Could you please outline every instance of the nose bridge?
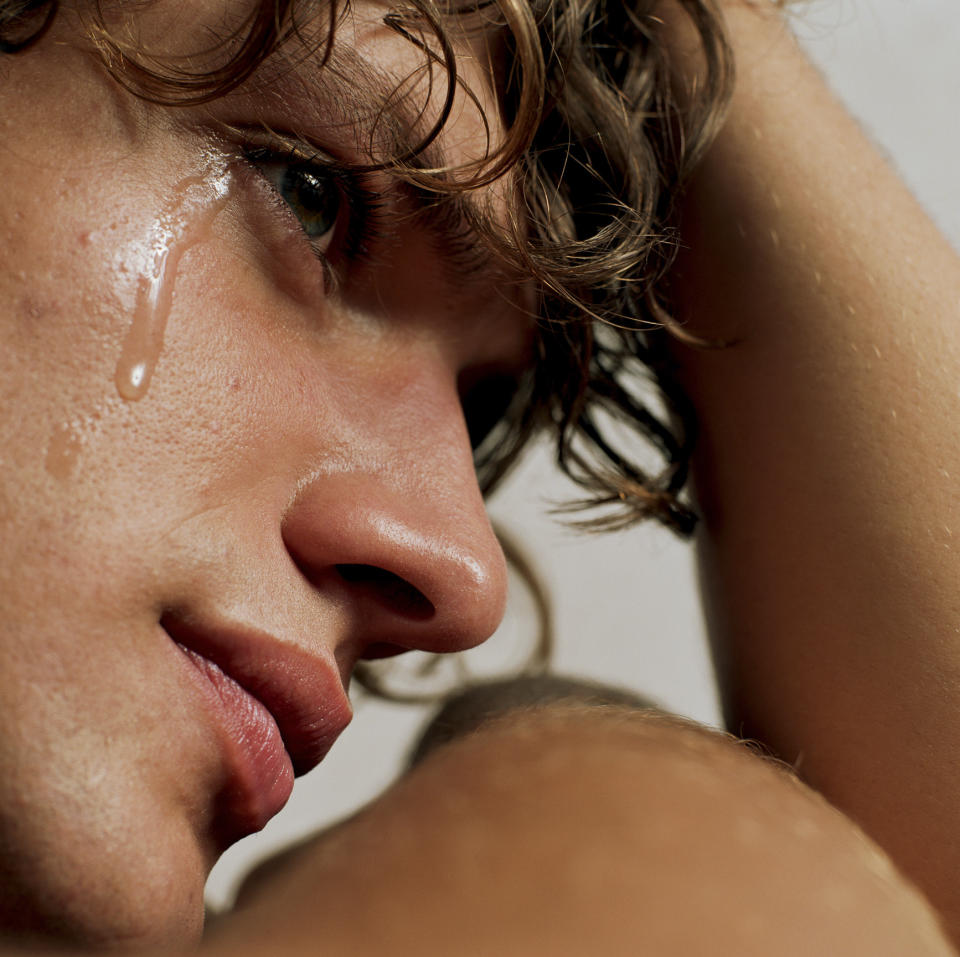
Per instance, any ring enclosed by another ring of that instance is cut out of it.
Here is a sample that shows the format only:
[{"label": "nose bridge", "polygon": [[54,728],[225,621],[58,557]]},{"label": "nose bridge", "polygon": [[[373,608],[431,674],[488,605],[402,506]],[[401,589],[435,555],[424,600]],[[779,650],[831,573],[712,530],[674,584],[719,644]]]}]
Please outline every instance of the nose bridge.
[{"label": "nose bridge", "polygon": [[383,370],[357,390],[339,413],[337,454],[305,482],[283,518],[282,533],[288,552],[315,589],[330,594],[344,604],[357,641],[364,645],[390,644],[433,651],[453,651],[479,644],[493,632],[502,617],[506,596],[506,573],[502,552],[489,523],[474,473],[471,452],[459,408],[454,374],[425,359],[414,365],[408,356],[395,371]]}]

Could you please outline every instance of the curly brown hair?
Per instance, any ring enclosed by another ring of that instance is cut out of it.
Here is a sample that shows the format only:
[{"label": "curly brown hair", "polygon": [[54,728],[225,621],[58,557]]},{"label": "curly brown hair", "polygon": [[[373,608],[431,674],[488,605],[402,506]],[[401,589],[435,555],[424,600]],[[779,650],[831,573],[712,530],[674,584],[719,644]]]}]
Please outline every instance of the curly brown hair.
[{"label": "curly brown hair", "polygon": [[[732,82],[732,66],[719,12],[710,0],[402,0],[383,19],[423,51],[426,68],[446,74],[446,98],[438,118],[413,150],[377,163],[437,191],[468,191],[502,177],[513,192],[513,217],[507,228],[477,216],[474,225],[501,256],[536,280],[539,299],[535,359],[507,411],[475,451],[478,476],[485,493],[495,487],[534,432],[552,430],[559,466],[586,492],[570,510],[595,509],[580,520],[591,527],[618,527],[652,516],[683,535],[691,532],[695,518],[683,495],[694,432],[693,411],[672,381],[663,337],[679,333],[657,298],[658,283],[671,263],[676,244],[676,203],[682,184],[719,125]],[[140,96],[168,105],[202,104],[246,83],[270,55],[294,36],[302,39],[298,0],[251,0],[249,14],[235,33],[221,40],[203,69],[151,56],[116,29],[118,2],[87,0],[81,6],[89,33],[115,78]],[[459,79],[449,32],[452,22],[467,23],[472,20],[498,39],[497,92],[507,132],[494,150],[464,176],[441,170],[424,171],[416,158],[435,139],[449,115]],[[660,11],[666,2],[684,11],[699,38],[702,68],[696,85],[680,101],[674,92]],[[58,12],[58,0],[0,0],[0,52],[14,53],[39,40]],[[331,0],[325,10],[328,25],[317,40],[325,63],[336,41],[337,25],[350,0]]]}]

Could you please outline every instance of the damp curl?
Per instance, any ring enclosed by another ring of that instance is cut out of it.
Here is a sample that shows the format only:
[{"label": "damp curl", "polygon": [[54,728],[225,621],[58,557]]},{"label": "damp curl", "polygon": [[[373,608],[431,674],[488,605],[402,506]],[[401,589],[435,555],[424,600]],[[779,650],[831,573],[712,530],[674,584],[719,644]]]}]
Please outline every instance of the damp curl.
[{"label": "damp curl", "polygon": [[[677,241],[676,210],[683,184],[719,126],[732,84],[732,63],[715,0],[404,0],[388,11],[383,21],[421,49],[425,69],[445,79],[447,94],[437,117],[412,151],[379,159],[377,164],[439,191],[465,193],[498,179],[508,186],[513,216],[506,226],[475,212],[473,224],[503,261],[534,279],[538,291],[535,360],[505,414],[475,452],[477,475],[485,493],[496,487],[534,433],[551,433],[559,466],[584,492],[566,507],[580,524],[596,528],[622,527],[652,517],[682,535],[690,535],[696,520],[684,494],[695,427],[690,404],[673,384],[664,345],[667,336],[681,334],[660,301],[659,284],[672,261]],[[112,75],[139,96],[172,106],[198,104],[218,98],[250,80],[277,49],[306,34],[304,11],[311,12],[309,38],[325,59],[337,41],[337,28],[350,0],[320,5],[303,0],[251,0],[248,14],[229,35],[214,41],[202,64],[160,58],[136,46],[116,0],[88,0],[79,4],[84,26]],[[468,170],[425,170],[417,158],[439,134],[450,113],[454,91],[461,83],[450,37],[454,30],[482,29],[497,40],[496,83],[505,134],[490,152]],[[699,39],[701,67],[696,86],[677,101],[659,14],[665,3],[684,12]],[[50,28],[61,4],[56,0],[0,0],[0,53],[27,49]]]}]

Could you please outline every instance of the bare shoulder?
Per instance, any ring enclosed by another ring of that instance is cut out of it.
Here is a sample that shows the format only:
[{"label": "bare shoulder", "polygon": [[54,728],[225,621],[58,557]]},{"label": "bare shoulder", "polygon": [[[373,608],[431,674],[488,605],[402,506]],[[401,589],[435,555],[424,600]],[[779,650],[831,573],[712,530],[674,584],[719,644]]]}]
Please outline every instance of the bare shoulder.
[{"label": "bare shoulder", "polygon": [[885,857],[850,821],[795,779],[791,772],[727,736],[657,712],[557,705],[527,712],[512,712],[435,751],[373,805],[302,851],[285,871],[264,884],[210,943],[214,951],[282,934],[290,954],[314,952],[318,939],[334,954],[629,954],[688,955],[702,954],[951,954],[931,909]]}]

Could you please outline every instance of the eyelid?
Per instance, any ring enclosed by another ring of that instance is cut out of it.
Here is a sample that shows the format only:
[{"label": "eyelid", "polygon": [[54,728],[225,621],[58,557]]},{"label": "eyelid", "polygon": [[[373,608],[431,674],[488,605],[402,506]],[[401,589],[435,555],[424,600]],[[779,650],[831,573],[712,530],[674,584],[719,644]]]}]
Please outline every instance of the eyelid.
[{"label": "eyelid", "polygon": [[[243,154],[251,165],[270,162],[311,167],[335,178],[346,205],[347,219],[342,237],[340,257],[348,260],[365,261],[370,258],[370,246],[386,229],[386,204],[383,192],[376,189],[369,173],[354,168],[329,153],[290,135],[279,133],[265,126],[250,130],[235,129],[234,134],[243,138]],[[316,248],[314,252],[330,265],[329,259],[337,259],[336,251],[330,257]]]},{"label": "eyelid", "polygon": [[295,135],[279,132],[266,125],[261,125],[250,128],[231,127],[233,134],[242,144],[245,152],[261,150],[277,159],[284,159],[290,162],[317,166],[333,171],[347,169],[347,164],[337,160],[335,156]]}]

